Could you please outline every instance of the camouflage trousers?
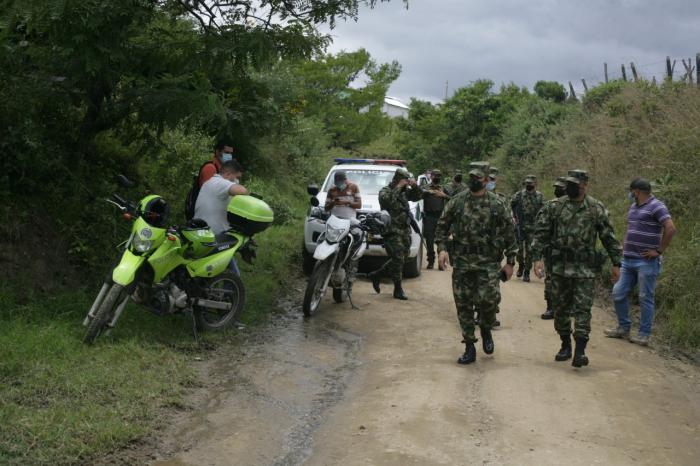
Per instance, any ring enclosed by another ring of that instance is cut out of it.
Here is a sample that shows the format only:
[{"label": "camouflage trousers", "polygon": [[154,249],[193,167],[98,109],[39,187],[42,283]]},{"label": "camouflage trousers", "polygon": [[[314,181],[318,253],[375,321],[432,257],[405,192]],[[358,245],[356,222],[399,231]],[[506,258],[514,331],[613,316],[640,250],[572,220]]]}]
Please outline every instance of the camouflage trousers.
[{"label": "camouflage trousers", "polygon": [[550,261],[546,259],[544,261],[545,268],[544,289],[544,298],[546,302],[547,310],[553,309],[552,304],[552,293],[551,289],[552,285],[552,274]]},{"label": "camouflage trousers", "polygon": [[385,269],[393,281],[402,281],[402,274],[404,265],[410,251],[411,239],[409,231],[405,233],[393,234],[384,238],[384,244],[389,260],[380,270],[384,270]]},{"label": "camouflage trousers", "polygon": [[591,312],[594,296],[594,278],[569,278],[558,275],[551,275],[551,296],[554,313],[554,327],[559,335],[568,335],[572,334],[571,323],[571,318],[574,318],[574,336],[587,339],[591,329]]},{"label": "camouflage trousers", "polygon": [[493,327],[501,298],[499,285],[500,267],[496,263],[492,269],[467,270],[458,268],[453,269],[452,278],[453,294],[463,338],[466,343],[475,342],[475,328],[478,315],[478,324],[481,328],[489,330]]},{"label": "camouflage trousers", "polygon": [[528,227],[523,227],[523,233],[524,241],[519,242],[519,246],[517,256],[517,261],[522,270],[529,273],[532,267],[532,259],[531,250],[530,250],[534,234],[533,230]]}]

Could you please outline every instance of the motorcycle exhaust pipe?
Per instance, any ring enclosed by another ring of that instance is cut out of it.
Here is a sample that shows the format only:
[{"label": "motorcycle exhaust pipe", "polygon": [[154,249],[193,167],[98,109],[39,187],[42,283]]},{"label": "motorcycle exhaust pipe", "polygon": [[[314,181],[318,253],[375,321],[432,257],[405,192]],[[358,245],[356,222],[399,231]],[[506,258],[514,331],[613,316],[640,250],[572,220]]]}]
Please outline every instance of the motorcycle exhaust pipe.
[{"label": "motorcycle exhaust pipe", "polygon": [[99,292],[94,302],[83,322],[83,326],[87,326],[94,317],[94,314],[98,308],[107,292],[110,286],[105,282]]},{"label": "motorcycle exhaust pipe", "polygon": [[223,302],[205,299],[200,299],[196,300],[194,305],[203,307],[216,309],[230,311],[232,307],[232,304]]}]

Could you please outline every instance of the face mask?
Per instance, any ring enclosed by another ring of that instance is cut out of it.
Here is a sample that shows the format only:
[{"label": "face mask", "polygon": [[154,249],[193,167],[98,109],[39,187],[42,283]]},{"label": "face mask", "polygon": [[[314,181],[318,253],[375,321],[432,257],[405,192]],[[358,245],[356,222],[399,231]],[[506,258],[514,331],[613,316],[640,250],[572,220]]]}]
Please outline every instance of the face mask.
[{"label": "face mask", "polygon": [[567,183],[566,192],[566,194],[570,197],[568,198],[574,199],[578,197],[580,193],[580,187],[578,184],[572,183]]},{"label": "face mask", "polygon": [[527,191],[533,191],[535,187],[534,185],[527,185],[526,188]]},{"label": "face mask", "polygon": [[483,183],[478,179],[474,178],[470,178],[469,183],[469,188],[471,192],[477,192],[483,189]]},{"label": "face mask", "polygon": [[566,189],[561,187],[555,187],[554,194],[556,198],[566,195]]},{"label": "face mask", "polygon": [[637,202],[636,197],[635,197],[633,192],[629,191],[627,195],[628,200],[632,203],[636,203]]},{"label": "face mask", "polygon": [[346,183],[344,182],[340,183],[336,183],[335,185],[340,191],[345,190],[346,186]]},{"label": "face mask", "polygon": [[486,189],[489,191],[494,191],[496,186],[496,183],[493,181],[488,181],[486,185]]},{"label": "face mask", "polygon": [[442,179],[438,177],[434,177],[433,179],[432,177],[432,183],[435,184],[439,184],[441,180]]},{"label": "face mask", "polygon": [[463,176],[457,176],[453,178],[456,183],[461,183],[463,178],[461,177]]},{"label": "face mask", "polygon": [[231,161],[233,158],[232,153],[230,153],[222,152],[220,156],[222,163],[225,163]]}]

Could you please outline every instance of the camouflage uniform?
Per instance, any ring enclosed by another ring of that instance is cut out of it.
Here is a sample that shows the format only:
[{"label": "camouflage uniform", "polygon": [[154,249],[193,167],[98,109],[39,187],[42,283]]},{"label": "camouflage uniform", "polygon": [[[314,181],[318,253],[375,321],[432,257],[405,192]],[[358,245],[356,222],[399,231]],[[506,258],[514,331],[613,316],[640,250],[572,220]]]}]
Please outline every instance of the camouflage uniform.
[{"label": "camouflage uniform", "polygon": [[[520,223],[522,237],[517,239],[520,241],[517,260],[525,275],[528,276],[532,265],[532,255],[529,249],[533,238],[537,214],[544,204],[544,197],[542,193],[538,191],[529,191],[523,189],[514,195],[511,201],[511,208],[516,221]],[[530,174],[526,179],[527,184],[536,182],[536,178]]]},{"label": "camouflage uniform", "polygon": [[382,269],[386,268],[394,282],[401,281],[404,264],[410,251],[411,239],[411,232],[410,219],[406,211],[408,201],[417,201],[421,199],[423,193],[417,187],[409,188],[399,188],[395,186],[395,181],[381,189],[378,196],[381,209],[388,211],[391,217],[391,222],[389,227],[383,235],[384,246],[390,259]]},{"label": "camouflage uniform", "polygon": [[432,170],[433,182],[423,189],[424,208],[423,229],[423,236],[425,240],[427,252],[428,267],[432,269],[435,259],[435,233],[438,221],[444,208],[447,198],[435,195],[431,193],[445,193],[445,189],[441,185],[434,182],[434,178],[441,175],[440,170]]},{"label": "camouflage uniform", "polygon": [[[548,202],[538,214],[532,247],[532,256],[534,260],[540,260],[544,252],[548,250],[551,260],[549,268],[551,272],[550,296],[554,310],[554,326],[559,335],[567,337],[571,334],[571,317],[574,316],[574,336],[578,339],[587,340],[590,332],[591,311],[594,293],[594,280],[596,272],[596,241],[600,239],[614,265],[620,265],[622,250],[609,221],[607,210],[601,202],[586,194],[582,202],[575,202],[565,196]],[[588,179],[586,172],[581,170],[569,171],[568,183]]]},{"label": "camouflage uniform", "polygon": [[[462,182],[458,182],[454,180],[445,187],[445,191],[449,196],[453,197],[466,189],[466,185]],[[455,175],[455,179],[457,176],[461,176],[461,171],[457,171]]]},{"label": "camouflage uniform", "polygon": [[[479,325],[482,330],[490,330],[494,323],[500,300],[499,282],[502,258],[505,253],[509,263],[514,263],[517,245],[507,206],[494,194],[487,191],[483,197],[476,197],[469,191],[464,191],[448,202],[439,221],[436,236],[439,252],[448,250],[448,242],[451,231],[453,245],[449,255],[454,268],[452,277],[453,293],[460,325],[465,343],[472,344],[475,340],[475,313],[479,313]],[[469,173],[483,173],[483,169],[474,169]]]},{"label": "camouflage uniform", "polygon": [[[546,247],[543,251],[543,256],[545,268],[545,273],[544,286],[545,284],[544,295],[547,305],[547,313],[553,310],[552,304],[551,279],[552,274],[551,261],[549,247]],[[558,177],[554,184],[555,190],[556,187],[565,188],[566,184],[565,177]],[[557,198],[546,202],[545,206],[557,199]],[[552,317],[551,313],[547,318],[543,314],[543,318],[551,319]]]}]

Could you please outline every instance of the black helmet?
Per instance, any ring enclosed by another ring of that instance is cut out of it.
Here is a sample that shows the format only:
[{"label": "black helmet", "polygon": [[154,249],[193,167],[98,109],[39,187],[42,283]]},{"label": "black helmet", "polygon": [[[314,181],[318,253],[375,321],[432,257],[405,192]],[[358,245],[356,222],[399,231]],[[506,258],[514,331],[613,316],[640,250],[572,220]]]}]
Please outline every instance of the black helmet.
[{"label": "black helmet", "polygon": [[139,212],[143,219],[151,226],[157,228],[166,228],[169,216],[169,205],[162,197],[155,195],[150,195],[143,199],[142,200],[139,205]]}]

